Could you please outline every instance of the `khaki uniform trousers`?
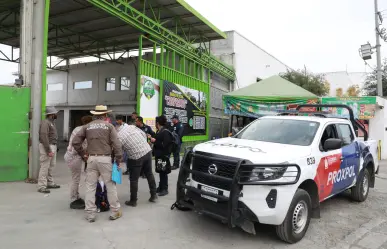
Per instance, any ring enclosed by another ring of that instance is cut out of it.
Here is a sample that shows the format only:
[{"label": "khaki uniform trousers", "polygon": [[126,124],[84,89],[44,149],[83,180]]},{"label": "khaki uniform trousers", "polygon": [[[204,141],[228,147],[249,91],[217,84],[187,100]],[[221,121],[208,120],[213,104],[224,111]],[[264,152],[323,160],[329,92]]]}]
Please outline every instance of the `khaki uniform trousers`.
[{"label": "khaki uniform trousers", "polygon": [[117,194],[117,190],[116,185],[112,180],[112,160],[111,156],[90,156],[88,160],[88,164],[86,172],[86,182],[85,211],[88,218],[94,218],[97,212],[97,208],[95,204],[95,196],[97,184],[100,176],[105,184],[107,189],[107,194],[110,207],[112,214],[114,214],[120,210],[120,205]]},{"label": "khaki uniform trousers", "polygon": [[74,157],[68,164],[69,167],[71,171],[72,180],[70,190],[70,194],[71,202],[80,199],[79,192],[79,188],[82,170],[82,167],[83,161],[81,157]]},{"label": "khaki uniform trousers", "polygon": [[49,157],[44,148],[44,147],[40,142],[39,146],[40,156],[40,167],[38,183],[38,189],[43,189],[48,187],[46,186],[50,186],[55,185],[52,175],[52,171],[55,166],[56,166],[57,146],[55,145],[50,145],[50,148],[54,155],[53,157]]}]

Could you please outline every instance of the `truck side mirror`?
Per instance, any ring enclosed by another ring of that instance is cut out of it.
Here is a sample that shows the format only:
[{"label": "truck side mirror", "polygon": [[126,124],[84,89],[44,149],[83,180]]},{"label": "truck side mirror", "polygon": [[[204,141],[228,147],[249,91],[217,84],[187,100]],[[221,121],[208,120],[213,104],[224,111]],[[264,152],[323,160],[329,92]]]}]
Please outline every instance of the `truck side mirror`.
[{"label": "truck side mirror", "polygon": [[329,151],[339,149],[342,147],[342,140],[340,139],[334,138],[330,138],[328,139],[324,142],[324,146],[323,147],[324,151]]}]

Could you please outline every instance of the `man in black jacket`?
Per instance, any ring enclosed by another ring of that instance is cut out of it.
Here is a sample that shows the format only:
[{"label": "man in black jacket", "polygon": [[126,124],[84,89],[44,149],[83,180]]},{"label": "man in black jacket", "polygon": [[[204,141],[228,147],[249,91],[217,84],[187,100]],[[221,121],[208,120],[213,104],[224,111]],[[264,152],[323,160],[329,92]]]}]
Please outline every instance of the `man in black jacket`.
[{"label": "man in black jacket", "polygon": [[144,123],[143,118],[140,116],[139,115],[136,119],[136,126],[144,132],[147,136],[147,138],[149,134],[151,137],[155,137],[155,133],[150,126],[149,126],[145,124]]},{"label": "man in black jacket", "polygon": [[179,143],[176,150],[172,152],[174,153],[173,154],[174,160],[172,169],[174,170],[179,168],[180,166],[180,153],[182,142],[183,135],[184,129],[183,124],[179,121],[179,117],[176,115],[175,114],[172,118],[172,132],[176,132],[179,138]]}]

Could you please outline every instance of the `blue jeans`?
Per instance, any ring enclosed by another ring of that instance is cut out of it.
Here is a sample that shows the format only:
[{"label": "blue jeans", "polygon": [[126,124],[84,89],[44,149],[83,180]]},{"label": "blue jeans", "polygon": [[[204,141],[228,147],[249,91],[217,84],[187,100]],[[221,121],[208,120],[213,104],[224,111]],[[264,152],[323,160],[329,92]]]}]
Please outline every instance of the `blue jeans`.
[{"label": "blue jeans", "polygon": [[177,148],[176,151],[173,152],[173,156],[174,158],[173,163],[173,167],[179,168],[180,166],[180,154],[181,146],[182,144],[180,143]]}]

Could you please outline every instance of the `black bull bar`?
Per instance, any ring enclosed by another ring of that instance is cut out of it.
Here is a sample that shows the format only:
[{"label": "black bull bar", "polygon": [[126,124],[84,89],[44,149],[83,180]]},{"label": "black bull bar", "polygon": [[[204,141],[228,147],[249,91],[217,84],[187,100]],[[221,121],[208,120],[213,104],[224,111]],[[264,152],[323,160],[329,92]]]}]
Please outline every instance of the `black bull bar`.
[{"label": "black bull bar", "polygon": [[[195,155],[191,148],[187,148],[182,161],[177,183],[176,198],[176,204],[181,207],[191,209],[220,220],[232,228],[237,226],[241,226],[246,219],[258,222],[258,218],[242,203],[238,200],[242,196],[241,192],[244,185],[270,185],[274,186],[283,185],[291,185],[297,183],[300,177],[300,167],[295,164],[252,164],[245,160],[238,160],[233,178],[229,178],[217,175],[207,173],[191,169],[191,163],[194,157],[200,157],[210,159],[214,157],[203,155]],[[243,174],[255,168],[280,167],[288,167],[292,166],[297,168],[297,175],[291,177],[295,177],[294,181],[288,182],[277,182],[277,183],[261,181],[253,182],[243,181]],[[231,183],[231,187],[229,197],[219,194],[209,192],[187,185],[190,180],[189,178],[190,174],[200,176],[204,178]],[[223,214],[205,209],[191,200],[188,194],[189,191],[200,196],[203,195],[215,198],[220,202],[227,202],[227,212],[223,212]],[[220,161],[229,162],[229,159],[224,159],[216,157],[216,161]]]}]

